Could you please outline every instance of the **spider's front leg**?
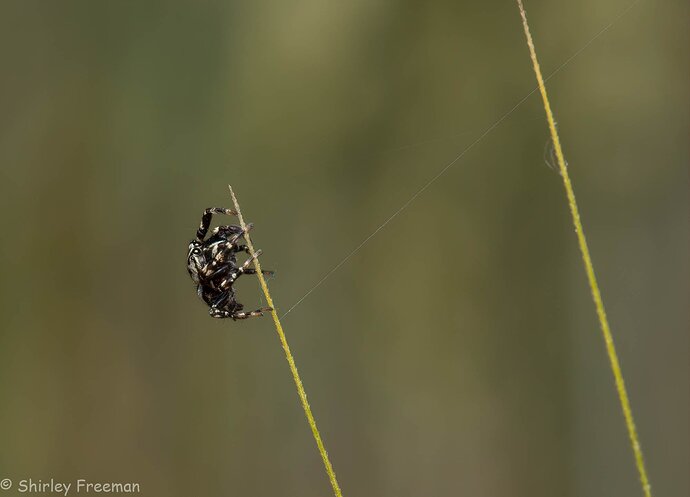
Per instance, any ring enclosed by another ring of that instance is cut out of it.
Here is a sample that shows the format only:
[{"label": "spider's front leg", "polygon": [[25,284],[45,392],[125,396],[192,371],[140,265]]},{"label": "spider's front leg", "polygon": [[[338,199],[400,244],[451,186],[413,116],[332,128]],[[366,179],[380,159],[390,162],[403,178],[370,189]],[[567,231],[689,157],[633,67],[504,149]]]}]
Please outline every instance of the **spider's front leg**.
[{"label": "spider's front leg", "polygon": [[213,279],[230,269],[228,265],[229,261],[235,262],[235,253],[242,251],[248,251],[247,247],[243,245],[236,245],[237,240],[244,236],[254,226],[250,223],[244,229],[234,226],[227,226],[214,229],[212,236],[217,236],[220,229],[231,232],[227,234],[227,239],[222,239],[214,242],[204,250],[203,264],[197,264],[197,268],[200,275],[207,280]]},{"label": "spider's front leg", "polygon": [[244,245],[237,245],[237,242],[242,238],[254,227],[253,223],[248,223],[240,232],[228,237],[225,245],[224,243],[224,250],[230,250],[236,253],[239,252],[244,252],[250,254],[248,246]]},{"label": "spider's front leg", "polygon": [[232,317],[233,312],[227,310],[228,305],[230,298],[230,292],[225,291],[216,297],[208,302],[210,307],[209,312],[210,316],[216,318],[223,319]]},{"label": "spider's front leg", "polygon": [[220,319],[231,318],[234,320],[262,316],[264,312],[269,312],[273,310],[271,307],[264,307],[253,311],[245,312],[241,310],[243,306],[235,300],[234,295],[229,290],[219,295],[210,302],[210,308],[209,312],[210,316]]},{"label": "spider's front leg", "polygon": [[[237,246],[233,244],[233,239],[229,241],[217,244],[214,248],[215,254],[212,261],[207,264],[201,271],[206,279],[211,280],[223,275],[223,273],[229,273],[228,281],[221,285],[221,288],[228,289],[237,278],[243,274],[256,274],[255,270],[249,267],[254,259],[262,252],[260,250],[255,257],[249,258],[236,272],[232,273],[233,266],[227,264],[229,260],[235,261],[234,254],[240,251],[248,251],[247,247],[243,245]],[[261,271],[265,275],[272,275],[273,271]],[[234,239],[237,239],[235,235]]]},{"label": "spider's front leg", "polygon": [[216,207],[212,207],[204,210],[199,228],[197,231],[196,237],[198,241],[203,241],[208,231],[211,221],[213,214],[223,214],[237,216],[237,212],[231,209]]},{"label": "spider's front leg", "polygon": [[242,319],[246,319],[251,317],[255,317],[262,316],[264,312],[270,312],[274,310],[270,307],[264,307],[262,308],[248,312],[239,311],[232,313],[232,319],[235,320]]},{"label": "spider's front leg", "polygon": [[[262,250],[260,249],[255,252],[255,254],[246,260],[240,268],[236,272],[229,274],[226,278],[222,280],[219,287],[223,290],[228,290],[241,275],[246,274],[256,274],[256,270],[249,267],[253,262],[256,259],[262,254]],[[275,272],[268,270],[262,270],[262,274],[269,276],[273,275]]]},{"label": "spider's front leg", "polygon": [[220,309],[212,308],[209,313],[212,317],[221,319],[230,318],[236,320],[247,319],[247,318],[263,316],[263,313],[272,311],[273,309],[269,307],[265,307],[252,311],[246,312],[242,311],[238,311],[232,312],[226,310]]},{"label": "spider's front leg", "polygon": [[240,274],[244,273],[248,271],[252,263],[262,254],[262,250],[258,249],[255,253],[248,258],[239,269]]},{"label": "spider's front leg", "polygon": [[234,254],[242,251],[249,253],[248,247],[244,245],[237,245],[237,241],[248,233],[253,228],[253,224],[249,223],[244,229],[237,226],[223,226],[215,228],[212,233],[211,238],[212,242],[206,247],[207,256],[210,260],[208,269],[213,272],[229,260],[235,260]]},{"label": "spider's front leg", "polygon": [[209,311],[209,315],[214,318],[221,319],[231,318],[233,315],[233,313],[229,311],[222,309],[215,308],[211,308]]}]

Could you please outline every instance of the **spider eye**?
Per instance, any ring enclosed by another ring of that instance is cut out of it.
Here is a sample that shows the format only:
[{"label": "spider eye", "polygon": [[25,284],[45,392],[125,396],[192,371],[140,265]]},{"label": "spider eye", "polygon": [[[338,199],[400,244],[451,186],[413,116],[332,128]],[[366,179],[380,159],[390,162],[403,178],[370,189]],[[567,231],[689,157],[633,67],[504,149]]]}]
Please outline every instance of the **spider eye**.
[{"label": "spider eye", "polygon": [[192,250],[192,254],[194,255],[198,255],[201,254],[201,250],[198,248],[196,248]]}]

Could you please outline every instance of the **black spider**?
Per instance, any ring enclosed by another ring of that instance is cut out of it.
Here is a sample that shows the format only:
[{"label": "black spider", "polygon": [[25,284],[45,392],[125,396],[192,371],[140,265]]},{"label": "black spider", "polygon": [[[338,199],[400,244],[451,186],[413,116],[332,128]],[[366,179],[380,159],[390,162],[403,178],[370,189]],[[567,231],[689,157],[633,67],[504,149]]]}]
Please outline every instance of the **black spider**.
[{"label": "black spider", "polygon": [[[272,311],[270,307],[261,308],[250,312],[242,312],[243,305],[236,300],[233,284],[241,274],[256,274],[256,270],[250,267],[255,258],[261,254],[261,250],[257,250],[254,256],[246,260],[242,265],[238,266],[236,254],[240,252],[250,253],[248,247],[238,243],[253,226],[250,222],[244,231],[240,226],[232,225],[220,226],[212,230],[210,236],[206,238],[213,213],[238,216],[234,210],[222,208],[209,208],[204,211],[195,240],[190,241],[187,263],[188,272],[197,286],[197,294],[210,308],[209,314],[216,318],[244,319],[263,315],[263,312]],[[273,271],[261,271],[270,276]]]}]

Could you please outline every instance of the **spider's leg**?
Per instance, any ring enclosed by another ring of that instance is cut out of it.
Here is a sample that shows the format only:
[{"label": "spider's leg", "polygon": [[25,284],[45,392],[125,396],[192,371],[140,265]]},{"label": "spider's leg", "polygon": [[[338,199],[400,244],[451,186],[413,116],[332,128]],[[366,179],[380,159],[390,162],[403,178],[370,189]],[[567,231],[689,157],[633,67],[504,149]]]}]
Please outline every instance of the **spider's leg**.
[{"label": "spider's leg", "polygon": [[273,309],[269,307],[265,307],[256,310],[247,312],[241,311],[234,312],[231,316],[234,319],[232,320],[245,319],[253,317],[263,316],[263,313],[272,311]]},{"label": "spider's leg", "polygon": [[209,313],[212,317],[221,319],[226,318],[232,317],[232,312],[225,309],[227,307],[230,296],[230,292],[223,292],[209,303],[210,307]]},{"label": "spider's leg", "polygon": [[[213,280],[221,276],[226,276],[229,272],[231,282],[230,280],[229,284],[233,283],[239,274],[238,274],[233,278],[232,276],[233,266],[226,264],[221,264],[214,261],[209,265],[212,271],[207,278],[209,280]],[[229,288],[229,285],[226,285],[225,289]],[[223,285],[224,281],[220,284]]]},{"label": "spider's leg", "polygon": [[[249,267],[255,259],[259,257],[263,253],[260,249],[255,252],[255,254],[246,260],[243,264],[236,272],[232,273],[227,277],[222,280],[219,285],[219,288],[224,291],[229,289],[236,280],[243,274],[256,274],[255,270]],[[262,273],[268,275],[273,274],[272,270],[268,272],[262,270]]]},{"label": "spider's leg", "polygon": [[211,221],[213,214],[223,214],[237,216],[237,212],[233,210],[224,208],[216,207],[212,207],[204,210],[199,228],[196,235],[197,240],[203,241],[208,231]]},{"label": "spider's leg", "polygon": [[[245,229],[242,230],[242,232],[236,234],[229,238],[228,239],[228,243],[235,245],[239,239],[243,237],[254,227],[253,223],[248,223]],[[237,246],[238,250],[236,251],[248,251],[247,247],[243,245],[239,246]]]},{"label": "spider's leg", "polygon": [[231,288],[234,283],[239,275],[236,273],[232,273],[226,277],[218,284],[218,288],[224,291],[226,291]]},{"label": "spider's leg", "polygon": [[198,272],[202,277],[204,281],[208,281],[216,277],[219,273],[228,268],[228,266],[221,263],[224,261],[214,259],[213,261],[206,263],[203,267],[198,268]]},{"label": "spider's leg", "polygon": [[239,273],[242,274],[246,272],[254,261],[256,259],[262,254],[262,250],[258,249],[255,253],[248,258],[239,269]]},{"label": "spider's leg", "polygon": [[251,254],[249,249],[247,245],[237,245],[236,248],[236,252],[244,252],[248,255],[250,255]]},{"label": "spider's leg", "polygon": [[212,259],[205,267],[209,275],[208,277],[211,278],[215,277],[221,270],[228,267],[226,263],[227,263],[229,259],[235,261],[233,255],[236,251],[234,246],[225,240],[214,245],[211,255]]},{"label": "spider's leg", "polygon": [[[212,276],[216,269],[217,264],[212,263],[215,261],[208,262],[206,257],[203,252],[197,255],[193,255],[190,259],[190,274],[194,274],[197,275],[195,282],[199,280],[204,281],[208,280]],[[192,270],[192,264],[194,270]]]},{"label": "spider's leg", "polygon": [[213,307],[209,310],[209,315],[212,317],[220,319],[230,318],[233,317],[233,313],[229,311]]},{"label": "spider's leg", "polygon": [[238,250],[236,246],[231,243],[231,241],[222,241],[214,244],[211,254],[212,260],[202,268],[200,272],[204,275],[205,278],[210,280],[215,278],[224,272],[231,270],[233,267],[228,265],[228,260],[235,261],[234,255]]},{"label": "spider's leg", "polygon": [[[235,227],[241,231],[231,236],[226,240],[217,241],[211,245],[211,249],[210,256],[212,260],[212,266],[217,266],[222,263],[227,261],[229,257],[238,252],[244,251],[248,253],[248,248],[244,245],[236,245],[237,240],[244,236],[248,231],[252,229],[253,225],[251,223],[247,225],[246,229]],[[234,227],[224,227],[227,228],[236,228]]]},{"label": "spider's leg", "polygon": [[[226,290],[243,274],[256,274],[256,271],[252,268],[243,269],[226,263],[226,258],[217,256],[213,261],[203,268],[203,275],[206,280],[214,280],[221,276],[228,276],[220,284],[221,289]],[[274,271],[266,271],[262,270],[262,273],[267,276],[273,275]],[[251,263],[252,259],[247,262]],[[232,253],[232,251],[226,253]]]}]

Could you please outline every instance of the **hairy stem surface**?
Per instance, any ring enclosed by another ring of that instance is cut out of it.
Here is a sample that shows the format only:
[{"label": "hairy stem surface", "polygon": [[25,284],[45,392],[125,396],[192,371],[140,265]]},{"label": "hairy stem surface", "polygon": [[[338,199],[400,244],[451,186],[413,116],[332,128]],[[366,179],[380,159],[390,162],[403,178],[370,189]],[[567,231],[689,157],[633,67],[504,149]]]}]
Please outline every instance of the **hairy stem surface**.
[{"label": "hairy stem surface", "polygon": [[553,115],[535,49],[522,0],[517,0],[531,58],[539,89],[541,94],[551,136],[555,151],[559,169],[564,185],[588,281],[605,343],[608,356],[625,421],[640,480],[645,497],[651,497],[651,489],[629,399],[619,361],[594,269],[574,193]]}]

